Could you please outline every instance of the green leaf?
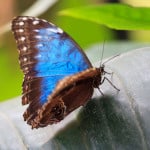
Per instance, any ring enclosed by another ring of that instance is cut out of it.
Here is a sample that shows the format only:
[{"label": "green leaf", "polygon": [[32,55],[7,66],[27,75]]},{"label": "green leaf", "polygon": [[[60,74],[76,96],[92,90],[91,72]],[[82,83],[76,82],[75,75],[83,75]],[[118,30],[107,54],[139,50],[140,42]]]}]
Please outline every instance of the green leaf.
[{"label": "green leaf", "polygon": [[89,6],[75,8],[67,9],[60,12],[59,14],[85,20],[91,21],[96,23],[105,25],[106,26],[114,29],[125,30],[149,30],[150,28],[150,8],[145,7],[134,7],[126,5],[120,4],[105,4],[101,5]]},{"label": "green leaf", "polygon": [[122,54],[106,64],[105,65],[105,71],[113,72],[113,76],[109,78],[120,90],[118,93],[107,81],[101,86],[101,88],[106,97],[102,97],[99,92],[95,91],[94,98],[88,102],[85,106],[75,111],[58,124],[36,130],[31,130],[31,127],[24,122],[22,115],[25,108],[21,106],[21,97],[0,104],[0,149],[40,149],[47,150],[52,149],[71,150],[84,149],[107,150],[105,149],[113,150],[117,149],[130,150],[134,149],[139,150],[146,150],[150,149],[149,140],[150,142],[150,121],[149,117],[150,111],[150,72],[149,65],[150,67],[150,47],[145,47]]}]

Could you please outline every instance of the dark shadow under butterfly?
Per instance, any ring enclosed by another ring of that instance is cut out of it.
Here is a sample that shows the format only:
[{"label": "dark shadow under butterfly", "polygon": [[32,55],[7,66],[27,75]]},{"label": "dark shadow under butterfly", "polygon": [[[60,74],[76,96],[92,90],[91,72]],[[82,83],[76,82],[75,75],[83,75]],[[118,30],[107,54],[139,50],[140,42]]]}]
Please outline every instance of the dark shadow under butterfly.
[{"label": "dark shadow under butterfly", "polygon": [[22,69],[24,74],[23,88],[22,105],[29,104],[27,109],[23,115],[25,121],[34,128],[44,127],[50,124],[56,123],[60,121],[71,112],[80,106],[85,105],[87,101],[91,98],[94,88],[98,88],[100,91],[99,87],[103,82],[107,78],[103,77],[106,72],[104,70],[104,65],[102,65],[98,68],[94,68],[82,50],[72,38],[62,30],[53,24],[48,22],[44,20],[33,17],[25,16],[20,16],[13,19],[12,24],[12,30],[18,46],[19,54],[20,65]]}]

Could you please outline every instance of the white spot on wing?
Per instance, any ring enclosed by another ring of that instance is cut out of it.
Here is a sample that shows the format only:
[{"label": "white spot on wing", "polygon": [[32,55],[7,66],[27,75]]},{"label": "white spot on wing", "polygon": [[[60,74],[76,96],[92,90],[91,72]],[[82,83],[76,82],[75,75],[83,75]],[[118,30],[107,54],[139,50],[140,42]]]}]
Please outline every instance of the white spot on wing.
[{"label": "white spot on wing", "polygon": [[63,33],[63,30],[59,28],[57,28],[57,32],[59,33]]},{"label": "white spot on wing", "polygon": [[28,69],[28,67],[26,67],[23,69],[27,71]]},{"label": "white spot on wing", "polygon": [[34,57],[37,59],[43,57],[41,56],[43,55],[39,54]]},{"label": "white spot on wing", "polygon": [[21,49],[25,52],[27,51],[27,47],[25,46]]},{"label": "white spot on wing", "polygon": [[53,23],[49,22],[49,24],[55,27],[56,27]]},{"label": "white spot on wing", "polygon": [[46,20],[42,19],[40,19],[44,22],[48,22]]},{"label": "white spot on wing", "polygon": [[33,18],[36,20],[41,20],[38,18]]},{"label": "white spot on wing", "polygon": [[32,30],[35,32],[39,32],[39,30],[37,29]]},{"label": "white spot on wing", "polygon": [[31,23],[34,25],[40,24],[39,23],[39,21],[37,20],[35,20]]},{"label": "white spot on wing", "polygon": [[20,41],[24,41],[25,39],[25,37],[23,36],[19,38]]},{"label": "white spot on wing", "polygon": [[22,29],[18,29],[18,33],[19,32],[21,33],[25,31]]},{"label": "white spot on wing", "polygon": [[50,32],[59,33],[63,33],[63,30],[59,28],[48,28],[47,31]]},{"label": "white spot on wing", "polygon": [[27,17],[32,20],[35,18],[31,17]]},{"label": "white spot on wing", "polygon": [[36,47],[38,48],[43,47],[43,44],[37,44]]},{"label": "white spot on wing", "polygon": [[38,39],[41,39],[43,37],[39,35],[34,36]]},{"label": "white spot on wing", "polygon": [[18,23],[21,27],[22,26],[24,25],[24,22],[22,21]]},{"label": "white spot on wing", "polygon": [[24,56],[23,61],[26,62],[27,60],[26,56],[25,58]]},{"label": "white spot on wing", "polygon": [[22,20],[27,20],[29,18],[25,17],[22,17]]}]

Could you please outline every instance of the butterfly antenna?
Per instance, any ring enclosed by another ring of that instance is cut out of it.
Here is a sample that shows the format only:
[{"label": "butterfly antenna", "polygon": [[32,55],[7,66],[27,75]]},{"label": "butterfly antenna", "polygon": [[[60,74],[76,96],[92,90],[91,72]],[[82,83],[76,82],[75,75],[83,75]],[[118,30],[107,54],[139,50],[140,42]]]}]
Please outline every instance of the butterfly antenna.
[{"label": "butterfly antenna", "polygon": [[104,40],[102,48],[102,52],[100,64],[100,68],[102,65],[102,61],[104,54],[104,50],[105,40]]},{"label": "butterfly antenna", "polygon": [[104,62],[103,62],[102,66],[103,65],[116,57],[117,57],[121,54],[118,54],[110,58]]}]

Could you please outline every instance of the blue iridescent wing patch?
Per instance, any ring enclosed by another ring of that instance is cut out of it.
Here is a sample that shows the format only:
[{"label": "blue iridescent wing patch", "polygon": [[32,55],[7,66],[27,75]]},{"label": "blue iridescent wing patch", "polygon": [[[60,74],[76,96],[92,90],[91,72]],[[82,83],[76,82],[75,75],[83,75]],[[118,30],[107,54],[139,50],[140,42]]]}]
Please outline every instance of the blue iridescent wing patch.
[{"label": "blue iridescent wing patch", "polygon": [[[28,124],[32,125],[32,128],[36,128],[48,125],[49,124],[55,123],[63,119],[63,117],[76,108],[82,105],[90,98],[93,92],[93,88],[92,83],[91,76],[93,77],[96,71],[92,73],[93,69],[90,62],[84,53],[81,49],[70,36],[66,34],[63,30],[48,22],[44,20],[33,17],[20,16],[13,19],[12,24],[12,30],[14,34],[17,44],[19,52],[19,57],[21,69],[23,70],[25,77],[24,76],[23,88],[22,105],[29,104],[28,108],[24,114],[24,119],[27,120]],[[51,110],[48,114],[55,112],[55,115],[63,112],[63,116],[59,116],[57,117],[53,115],[50,117],[46,114]],[[76,104],[77,99],[81,99],[82,97],[83,101]],[[91,67],[91,74],[86,75],[89,71]],[[86,92],[81,92],[84,87]],[[86,79],[86,83],[83,83],[83,79]],[[49,120],[45,117],[47,117],[52,118]],[[69,96],[73,97],[70,100]],[[65,111],[68,107],[68,112]],[[44,117],[38,117],[43,115]],[[87,72],[84,70],[88,70]]]}]

